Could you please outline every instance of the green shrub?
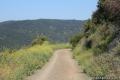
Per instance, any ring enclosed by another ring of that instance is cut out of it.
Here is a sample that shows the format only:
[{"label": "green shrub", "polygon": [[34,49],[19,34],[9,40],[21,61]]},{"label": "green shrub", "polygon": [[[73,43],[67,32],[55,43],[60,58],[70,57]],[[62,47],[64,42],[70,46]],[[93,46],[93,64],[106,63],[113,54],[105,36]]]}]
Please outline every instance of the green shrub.
[{"label": "green shrub", "polygon": [[75,48],[77,44],[78,44],[80,40],[84,35],[81,33],[82,34],[78,34],[72,37],[70,41],[70,43],[72,46],[72,48]]},{"label": "green shrub", "polygon": [[96,26],[95,26],[93,22],[92,24],[92,20],[89,20],[85,23],[84,28],[84,33],[88,33],[85,35],[88,36],[96,31]]},{"label": "green shrub", "polygon": [[32,41],[32,45],[40,44],[41,45],[46,41],[48,40],[46,36],[42,35],[38,35],[37,38]]}]

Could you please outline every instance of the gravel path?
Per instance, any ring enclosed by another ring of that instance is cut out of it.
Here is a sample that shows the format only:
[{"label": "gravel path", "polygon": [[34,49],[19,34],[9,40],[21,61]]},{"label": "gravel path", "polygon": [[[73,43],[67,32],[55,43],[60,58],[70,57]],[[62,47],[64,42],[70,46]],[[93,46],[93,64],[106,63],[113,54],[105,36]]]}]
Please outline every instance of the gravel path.
[{"label": "gravel path", "polygon": [[72,54],[70,50],[68,49],[60,49],[62,50],[57,50],[54,54],[50,61],[40,70],[36,71],[34,75],[33,73],[33,75],[28,77],[26,80],[89,80],[86,75],[81,71],[83,70],[80,70],[78,66],[74,60],[72,58]]}]

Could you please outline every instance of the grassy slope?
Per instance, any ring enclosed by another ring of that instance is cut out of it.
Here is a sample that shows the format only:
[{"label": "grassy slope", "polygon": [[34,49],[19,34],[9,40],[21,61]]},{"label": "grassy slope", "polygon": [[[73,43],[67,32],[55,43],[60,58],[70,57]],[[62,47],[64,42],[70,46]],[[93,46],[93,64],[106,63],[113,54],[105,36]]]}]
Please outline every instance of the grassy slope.
[{"label": "grassy slope", "polygon": [[92,51],[91,50],[87,50],[83,49],[81,45],[78,45],[73,51],[74,55],[73,53],[73,57],[77,60],[78,63],[81,67],[85,73],[91,74],[92,73],[91,66],[92,68],[91,62],[93,55]]},{"label": "grassy slope", "polygon": [[[78,45],[73,51],[74,53],[73,55],[74,57],[77,61],[80,66],[81,66],[85,73],[86,73],[91,77],[96,77],[94,76],[99,77],[107,77],[111,78],[110,77],[115,79],[118,80],[118,79],[120,75],[120,71],[119,73],[120,67],[119,68],[120,64],[120,56],[116,56],[113,54],[104,53],[100,55],[95,56],[94,53],[93,49],[85,49],[82,47],[80,46],[82,45]],[[113,49],[116,51],[119,51],[120,49],[119,47],[119,50],[117,46],[117,49]]]},{"label": "grassy slope", "polygon": [[21,49],[15,52],[11,53],[10,53],[7,51],[3,52],[1,56],[0,54],[0,80],[21,80],[26,76],[31,75],[34,71],[35,70],[39,68],[43,67],[44,64],[48,61],[52,54],[55,49],[62,48],[67,48],[69,47],[68,43],[67,45],[63,44],[56,45],[48,44],[44,44],[42,45],[37,45],[27,48]]}]

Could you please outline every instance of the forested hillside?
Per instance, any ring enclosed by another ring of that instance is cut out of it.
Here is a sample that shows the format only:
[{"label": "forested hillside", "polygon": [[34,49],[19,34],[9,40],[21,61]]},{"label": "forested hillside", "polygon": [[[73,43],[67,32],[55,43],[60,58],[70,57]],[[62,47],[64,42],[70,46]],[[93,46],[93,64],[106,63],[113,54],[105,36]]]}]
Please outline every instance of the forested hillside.
[{"label": "forested hillside", "polygon": [[21,46],[26,45],[32,43],[30,42],[38,36],[36,35],[42,35],[40,34],[47,36],[50,41],[55,42],[67,42],[73,34],[74,34],[78,33],[80,29],[81,29],[84,22],[85,21],[75,20],[63,20],[47,19],[40,19],[36,20],[32,20],[16,21],[9,21],[1,22],[0,25],[0,46],[1,50],[3,48],[19,48]]},{"label": "forested hillside", "polygon": [[108,80],[108,78],[110,78],[109,80],[119,80],[120,74],[120,5],[120,0],[99,0],[98,5],[97,4],[98,9],[94,12],[91,19],[87,21],[85,25],[84,26],[84,31],[79,34],[75,36],[71,39],[71,44],[73,45],[74,57],[82,67],[85,73],[92,77],[102,77],[106,80]]}]

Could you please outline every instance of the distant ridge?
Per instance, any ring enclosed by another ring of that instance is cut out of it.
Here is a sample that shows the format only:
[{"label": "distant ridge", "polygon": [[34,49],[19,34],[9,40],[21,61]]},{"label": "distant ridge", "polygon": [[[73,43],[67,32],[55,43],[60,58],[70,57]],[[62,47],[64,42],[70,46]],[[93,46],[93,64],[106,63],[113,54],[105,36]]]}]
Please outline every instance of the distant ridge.
[{"label": "distant ridge", "polygon": [[39,19],[35,20],[23,20],[17,21],[19,20],[12,21],[14,20],[8,21],[0,22],[0,48],[6,47],[11,48],[11,47],[15,48],[13,47],[18,47],[29,44],[37,35],[42,33],[43,34],[47,36],[51,41],[58,42],[67,42],[71,36],[79,32],[82,27],[82,26],[84,22],[85,21],[77,20],[70,20],[48,19]]}]

